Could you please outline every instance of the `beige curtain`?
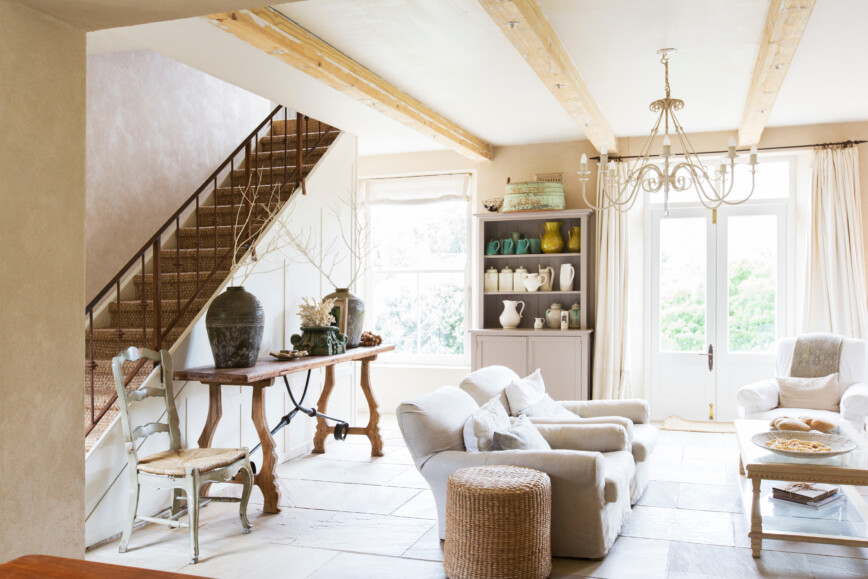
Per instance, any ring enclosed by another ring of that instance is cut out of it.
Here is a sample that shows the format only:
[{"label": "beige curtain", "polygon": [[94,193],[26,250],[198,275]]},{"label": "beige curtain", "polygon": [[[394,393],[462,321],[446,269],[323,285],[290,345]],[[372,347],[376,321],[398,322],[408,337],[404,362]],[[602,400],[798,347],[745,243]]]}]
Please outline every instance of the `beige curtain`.
[{"label": "beige curtain", "polygon": [[[594,338],[593,399],[620,399],[630,397],[631,389],[629,366],[629,347],[628,324],[629,319],[628,292],[629,273],[628,266],[628,245],[629,241],[628,216],[613,208],[596,212],[596,319]],[[626,163],[618,162],[614,167],[621,180],[625,179]],[[603,206],[605,202],[602,186],[598,179],[597,206]]]},{"label": "beige curtain", "polygon": [[858,152],[855,146],[816,149],[814,158],[806,296],[803,324],[803,332],[829,332],[862,339],[868,339],[868,309],[866,305],[866,294],[858,160]]}]

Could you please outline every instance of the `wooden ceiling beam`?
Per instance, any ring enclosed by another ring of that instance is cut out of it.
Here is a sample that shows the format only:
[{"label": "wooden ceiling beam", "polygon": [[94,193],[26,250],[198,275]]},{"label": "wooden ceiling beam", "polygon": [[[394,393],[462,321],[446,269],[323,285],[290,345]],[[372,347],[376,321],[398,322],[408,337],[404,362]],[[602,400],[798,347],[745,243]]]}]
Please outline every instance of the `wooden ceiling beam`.
[{"label": "wooden ceiling beam", "polygon": [[750,86],[738,133],[740,147],[758,143],[785,78],[814,6],[816,0],[771,0],[765,26],[753,72]]},{"label": "wooden ceiling beam", "polygon": [[612,153],[616,152],[617,142],[613,131],[563,45],[536,0],[478,0],[482,6],[550,91],[579,126],[584,134],[598,150],[605,146]]},{"label": "wooden ceiling beam", "polygon": [[354,60],[270,7],[209,15],[208,18],[213,24],[263,51],[276,56],[286,63],[325,83],[329,86],[477,162],[490,160],[492,156],[490,145],[428,107],[418,100],[403,92]]}]

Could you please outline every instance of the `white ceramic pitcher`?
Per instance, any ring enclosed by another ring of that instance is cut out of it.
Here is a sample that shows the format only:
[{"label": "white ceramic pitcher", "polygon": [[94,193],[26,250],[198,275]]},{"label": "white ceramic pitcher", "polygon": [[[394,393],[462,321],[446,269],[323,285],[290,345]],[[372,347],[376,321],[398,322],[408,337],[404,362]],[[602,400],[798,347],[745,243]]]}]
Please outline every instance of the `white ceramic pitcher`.
[{"label": "white ceramic pitcher", "polygon": [[559,277],[559,285],[560,291],[572,291],[575,272],[574,268],[570,263],[565,263],[561,265]]},{"label": "white ceramic pitcher", "polygon": [[545,267],[539,265],[539,272],[541,277],[545,273],[546,279],[544,284],[540,288],[541,291],[552,291],[555,272],[551,266]]},{"label": "white ceramic pitcher", "polygon": [[535,292],[539,290],[546,282],[548,278],[548,274],[528,273],[525,277],[524,282],[524,286],[528,292]]},{"label": "white ceramic pitcher", "polygon": [[[513,329],[517,328],[521,321],[525,303],[520,300],[503,300],[504,306],[503,312],[500,316],[499,321],[504,329]],[[521,306],[520,310],[517,306]]]}]

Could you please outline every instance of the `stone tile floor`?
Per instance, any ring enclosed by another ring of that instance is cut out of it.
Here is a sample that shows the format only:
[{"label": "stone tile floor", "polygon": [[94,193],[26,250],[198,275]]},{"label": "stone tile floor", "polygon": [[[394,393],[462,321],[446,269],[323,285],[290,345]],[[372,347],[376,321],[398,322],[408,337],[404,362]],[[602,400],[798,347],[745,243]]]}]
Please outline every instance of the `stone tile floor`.
[{"label": "stone tile floor", "polygon": [[[255,489],[249,510],[254,532],[242,535],[235,504],[212,504],[202,509],[200,529],[200,563],[189,565],[187,532],[150,524],[134,532],[129,553],[118,554],[116,540],[90,548],[86,559],[213,577],[421,578],[444,577],[433,500],[402,442],[393,416],[382,420],[386,457],[372,459],[366,437],[351,436],[344,442],[330,442],[327,454],[301,457],[279,466],[283,511],[276,515],[261,514],[261,497]],[[660,431],[660,440],[652,458],[652,481],[607,557],[600,561],[555,559],[552,577],[634,578],[750,577],[815,578],[868,577],[868,549],[770,541],[766,541],[761,559],[752,559],[740,497],[737,443],[734,435]]]}]

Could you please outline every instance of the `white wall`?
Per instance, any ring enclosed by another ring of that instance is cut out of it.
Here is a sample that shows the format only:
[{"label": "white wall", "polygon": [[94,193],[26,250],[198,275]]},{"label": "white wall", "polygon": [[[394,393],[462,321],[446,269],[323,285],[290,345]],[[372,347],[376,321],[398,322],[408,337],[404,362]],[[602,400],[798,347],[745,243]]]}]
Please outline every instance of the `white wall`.
[{"label": "white wall", "polygon": [[[334,290],[323,282],[319,273],[309,264],[289,263],[291,252],[285,256],[274,254],[258,262],[256,273],[244,281],[244,287],[259,298],[265,310],[266,320],[261,354],[285,347],[293,333],[298,333],[299,323],[296,313],[300,299],[305,296],[320,297]],[[86,516],[87,544],[91,545],[121,531],[127,507],[128,478],[120,424],[116,423],[87,458]],[[330,240],[337,232],[337,223],[328,215],[328,207],[354,187],[356,182],[357,138],[344,133],[335,142],[308,178],[308,196],[297,196],[282,218],[295,228],[314,225],[321,234],[320,239]],[[215,434],[212,447],[252,447],[259,442],[251,421],[251,388],[223,387],[223,418]],[[208,389],[201,383],[175,382],[183,443],[195,448],[207,415]],[[204,310],[192,328],[172,349],[176,369],[213,364],[205,327]],[[311,450],[315,421],[300,414],[275,437],[280,462]],[[346,364],[337,368],[335,389],[328,409],[329,414],[352,421],[357,388],[354,367]],[[266,390],[267,421],[272,426],[292,407],[281,381]],[[167,505],[167,493],[143,489],[138,511],[148,515]],[[158,419],[162,408],[157,400],[149,399],[134,407],[133,422]],[[321,370],[313,373],[306,405],[315,405],[321,389],[323,374]],[[158,435],[147,440],[141,454],[165,449],[167,437]],[[291,383],[298,397],[304,384],[304,374],[292,375]],[[262,456],[258,451],[250,458],[261,465]],[[261,495],[256,487],[253,496]]]},{"label": "white wall", "polygon": [[151,51],[137,50],[87,56],[87,300],[93,298],[192,194],[273,108],[268,100]]}]

